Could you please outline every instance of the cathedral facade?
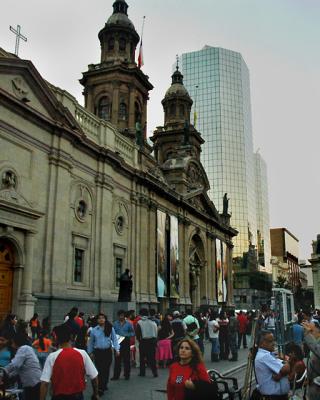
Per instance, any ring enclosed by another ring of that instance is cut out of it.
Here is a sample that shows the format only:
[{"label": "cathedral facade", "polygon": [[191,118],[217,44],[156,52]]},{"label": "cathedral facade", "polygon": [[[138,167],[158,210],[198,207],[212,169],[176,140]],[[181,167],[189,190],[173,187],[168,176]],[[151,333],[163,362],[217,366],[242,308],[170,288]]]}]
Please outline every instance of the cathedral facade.
[{"label": "cathedral facade", "polygon": [[99,34],[101,49],[101,63],[90,65],[80,81],[84,88],[85,107],[81,106],[72,95],[46,82],[32,64],[0,49],[0,318],[10,311],[17,313],[21,318],[30,318],[35,311],[43,317],[49,315],[53,321],[60,319],[75,304],[85,312],[104,311],[111,316],[117,306],[120,276],[128,267],[133,275],[132,303],[134,307],[151,306],[156,309],[195,307],[202,305],[232,305],[232,239],[237,233],[230,225],[230,215],[226,212],[219,214],[207,194],[209,184],[200,160],[202,136],[190,123],[191,99],[183,84],[183,77],[178,69],[172,74],[172,82],[163,99],[164,125],[157,128],[151,138],[152,146],[147,143],[146,130],[148,93],[154,87],[135,62],[135,50],[140,38],[127,14],[128,4],[123,0],[116,0],[113,5],[113,13]]}]

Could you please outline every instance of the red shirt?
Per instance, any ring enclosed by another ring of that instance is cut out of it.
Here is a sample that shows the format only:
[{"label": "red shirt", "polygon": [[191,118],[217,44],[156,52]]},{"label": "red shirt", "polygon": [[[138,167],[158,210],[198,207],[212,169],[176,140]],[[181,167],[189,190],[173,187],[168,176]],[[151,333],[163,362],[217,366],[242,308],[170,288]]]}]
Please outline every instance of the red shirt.
[{"label": "red shirt", "polygon": [[189,364],[185,365],[181,365],[179,362],[175,362],[170,366],[169,373],[169,377],[167,383],[167,395],[168,400],[184,400],[185,394],[185,381],[189,379],[193,381],[200,380],[205,381],[210,383],[210,379],[207,372],[205,365],[200,362],[194,370]]},{"label": "red shirt", "polygon": [[248,320],[246,316],[247,315],[241,314],[240,316],[240,313],[237,317],[237,318],[239,322],[239,332],[242,334],[246,333],[247,326],[248,324]]},{"label": "red shirt", "polygon": [[81,328],[83,327],[84,323],[83,319],[78,316],[74,318],[74,320],[79,326]]},{"label": "red shirt", "polygon": [[60,395],[69,395],[82,392],[85,388],[85,370],[84,361],[82,356],[78,351],[71,348],[64,348],[60,353],[56,359],[53,366],[51,379],[52,383],[53,391],[55,396]]}]

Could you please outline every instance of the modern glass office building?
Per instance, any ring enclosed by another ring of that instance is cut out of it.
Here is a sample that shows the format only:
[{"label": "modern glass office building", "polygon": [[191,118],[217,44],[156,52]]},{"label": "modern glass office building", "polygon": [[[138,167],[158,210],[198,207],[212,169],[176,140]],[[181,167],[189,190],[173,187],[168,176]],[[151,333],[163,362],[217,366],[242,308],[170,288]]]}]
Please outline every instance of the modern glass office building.
[{"label": "modern glass office building", "polygon": [[206,142],[202,149],[202,162],[207,172],[211,187],[209,195],[220,212],[222,212],[224,192],[228,194],[229,202],[229,210],[232,214],[231,224],[240,232],[234,242],[233,256],[235,264],[245,269],[244,261],[250,244],[257,246],[257,218],[253,145],[251,117],[249,71],[240,53],[221,48],[205,46],[202,50],[184,54],[180,57],[184,83],[190,95],[193,99],[193,122],[201,133]]}]

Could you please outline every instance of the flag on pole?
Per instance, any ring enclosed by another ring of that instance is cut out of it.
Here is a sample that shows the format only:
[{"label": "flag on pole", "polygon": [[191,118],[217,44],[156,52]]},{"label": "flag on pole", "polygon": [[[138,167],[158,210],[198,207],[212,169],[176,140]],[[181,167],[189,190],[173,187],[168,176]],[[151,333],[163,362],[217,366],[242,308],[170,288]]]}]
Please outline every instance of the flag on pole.
[{"label": "flag on pole", "polygon": [[138,60],[138,67],[140,68],[144,65],[143,52],[143,35],[145,19],[145,16],[143,16],[143,20],[142,24],[141,35],[139,51]]},{"label": "flag on pole", "polygon": [[138,67],[141,68],[144,64],[143,53],[142,38],[141,38],[139,51],[138,60]]}]

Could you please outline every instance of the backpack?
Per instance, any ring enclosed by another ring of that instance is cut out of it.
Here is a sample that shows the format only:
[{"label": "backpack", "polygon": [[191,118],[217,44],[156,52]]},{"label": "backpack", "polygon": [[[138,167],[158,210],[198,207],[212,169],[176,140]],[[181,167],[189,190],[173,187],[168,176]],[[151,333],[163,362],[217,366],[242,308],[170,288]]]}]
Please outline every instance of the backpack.
[{"label": "backpack", "polygon": [[177,339],[182,338],[185,336],[185,332],[183,326],[183,324],[181,320],[173,320],[171,324],[173,332],[174,332],[174,339]]}]

